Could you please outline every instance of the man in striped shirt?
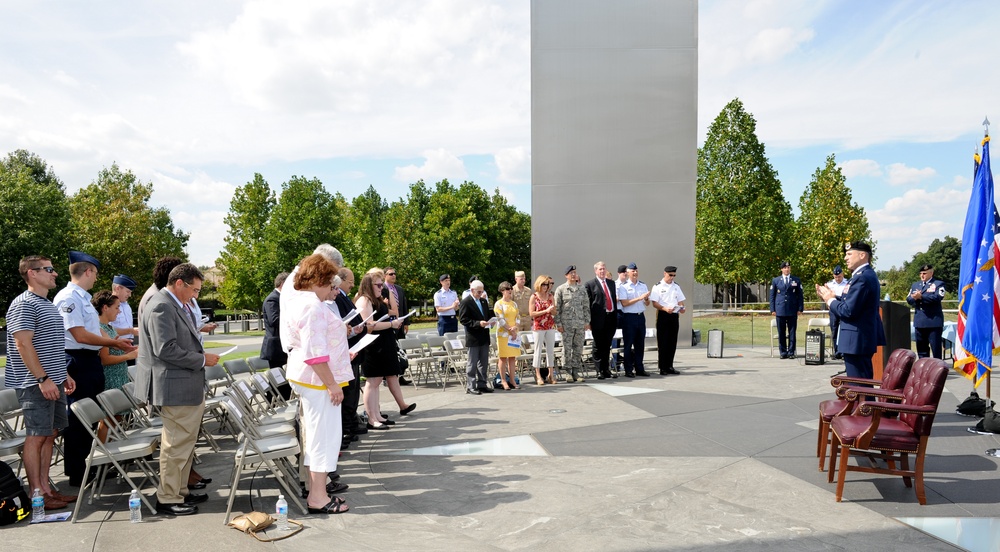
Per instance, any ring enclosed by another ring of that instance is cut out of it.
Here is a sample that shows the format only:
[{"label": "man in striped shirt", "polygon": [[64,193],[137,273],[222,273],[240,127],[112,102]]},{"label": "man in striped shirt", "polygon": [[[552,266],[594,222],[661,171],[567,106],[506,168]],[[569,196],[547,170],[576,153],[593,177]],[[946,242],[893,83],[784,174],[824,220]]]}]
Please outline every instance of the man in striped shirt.
[{"label": "man in striped shirt", "polygon": [[26,432],[23,455],[23,462],[31,489],[40,489],[44,496],[46,510],[64,508],[70,502],[76,500],[76,496],[60,494],[49,486],[49,473],[55,436],[68,425],[66,395],[75,391],[75,383],[67,373],[64,345],[62,319],[53,303],[47,299],[48,292],[56,287],[56,272],[49,258],[35,255],[23,258],[19,264],[19,272],[29,288],[12,301],[6,314],[8,359],[5,369],[5,386],[15,390],[25,418]]}]

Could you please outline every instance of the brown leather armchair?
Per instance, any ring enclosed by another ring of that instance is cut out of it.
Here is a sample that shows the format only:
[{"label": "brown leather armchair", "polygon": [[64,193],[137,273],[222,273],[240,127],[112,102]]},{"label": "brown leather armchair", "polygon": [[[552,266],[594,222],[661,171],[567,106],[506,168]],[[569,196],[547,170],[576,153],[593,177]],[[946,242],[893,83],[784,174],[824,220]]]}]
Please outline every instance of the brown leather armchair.
[{"label": "brown leather armchair", "polygon": [[883,376],[881,380],[858,378],[852,378],[845,375],[836,376],[831,379],[831,384],[836,390],[837,398],[823,401],[819,404],[819,426],[818,431],[817,454],[819,461],[819,471],[824,471],[828,443],[830,442],[830,422],[834,417],[852,413],[856,410],[857,400],[847,400],[845,396],[848,389],[862,387],[875,387],[890,391],[901,391],[906,381],[912,366],[917,357],[916,353],[908,349],[897,349],[892,352],[883,372]]},{"label": "brown leather armchair", "polygon": [[[921,358],[914,364],[901,394],[878,389],[852,389],[845,392],[847,399],[856,399],[860,395],[873,395],[886,400],[880,401],[864,401],[859,404],[856,415],[844,415],[836,417],[831,421],[832,441],[828,481],[833,482],[835,469],[837,473],[836,501],[841,502],[847,470],[903,476],[905,486],[912,487],[911,478],[916,480],[915,491],[920,505],[926,504],[923,480],[925,454],[928,440],[950,365],[941,359]],[[869,459],[870,465],[848,466],[848,458],[851,454]],[[909,468],[909,454],[915,455],[914,469]],[[898,413],[898,419],[887,418],[886,413]],[[884,467],[875,460],[885,461]]]}]

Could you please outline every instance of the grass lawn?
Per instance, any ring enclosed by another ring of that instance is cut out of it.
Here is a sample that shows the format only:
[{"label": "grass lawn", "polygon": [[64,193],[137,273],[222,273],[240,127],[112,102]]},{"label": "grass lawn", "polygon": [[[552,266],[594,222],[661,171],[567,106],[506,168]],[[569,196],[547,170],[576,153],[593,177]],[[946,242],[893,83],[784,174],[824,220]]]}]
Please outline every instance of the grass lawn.
[{"label": "grass lawn", "polygon": [[[702,343],[707,343],[708,331],[712,329],[724,330],[725,336],[725,343],[731,345],[749,345],[770,347],[770,336],[772,315],[760,313],[752,314],[735,314],[698,316],[693,319],[693,329],[700,330]],[[808,321],[813,318],[828,318],[825,314],[816,313],[808,315],[803,315],[798,318],[797,329],[797,349],[799,354],[804,354],[805,334],[808,329]],[[956,320],[956,313],[945,313],[946,322]],[[829,328],[826,328],[828,339],[830,338]]]}]

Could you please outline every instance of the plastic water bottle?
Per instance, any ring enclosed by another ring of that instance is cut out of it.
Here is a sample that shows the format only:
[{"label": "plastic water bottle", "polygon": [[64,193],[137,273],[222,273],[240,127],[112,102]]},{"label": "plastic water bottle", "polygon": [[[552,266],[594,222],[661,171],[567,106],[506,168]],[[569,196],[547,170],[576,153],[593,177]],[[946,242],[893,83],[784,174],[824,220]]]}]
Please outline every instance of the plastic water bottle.
[{"label": "plastic water bottle", "polygon": [[288,521],[288,503],[280,493],[276,505],[277,528],[281,530],[289,530],[290,528]]},{"label": "plastic water bottle", "polygon": [[132,490],[128,503],[129,504],[130,518],[130,523],[140,523],[142,520],[142,502],[138,490]]},{"label": "plastic water bottle", "polygon": [[39,489],[36,488],[31,498],[32,514],[33,519],[40,520],[45,514],[44,501],[44,497]]}]

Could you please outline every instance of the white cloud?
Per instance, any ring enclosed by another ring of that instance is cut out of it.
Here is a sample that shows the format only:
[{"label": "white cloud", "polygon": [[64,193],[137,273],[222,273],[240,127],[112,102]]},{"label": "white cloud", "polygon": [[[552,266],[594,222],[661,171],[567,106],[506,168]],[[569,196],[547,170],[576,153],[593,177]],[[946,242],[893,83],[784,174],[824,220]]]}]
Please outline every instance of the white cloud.
[{"label": "white cloud", "polygon": [[498,179],[501,182],[512,183],[524,183],[530,178],[531,160],[530,150],[522,146],[510,148],[505,148],[494,154],[494,162],[499,172]]},{"label": "white cloud", "polygon": [[855,159],[839,163],[839,165],[844,176],[849,179],[855,177],[881,177],[883,173],[878,162],[868,159]]},{"label": "white cloud", "polygon": [[902,163],[894,163],[886,166],[887,182],[891,185],[895,186],[907,184],[913,184],[927,179],[936,176],[936,172],[933,168],[927,167],[920,169],[907,166]]},{"label": "white cloud", "polygon": [[936,190],[912,189],[888,200],[881,209],[868,212],[868,219],[873,236],[878,243],[879,267],[884,268],[891,266],[900,266],[917,252],[926,250],[932,241],[948,235],[961,238],[964,221],[964,215],[968,205],[971,188],[957,189],[945,186]]},{"label": "white cloud", "polygon": [[435,149],[422,152],[425,160],[422,166],[410,165],[395,168],[393,179],[401,182],[411,183],[421,179],[428,183],[433,183],[445,179],[457,184],[468,178],[468,174],[463,161],[450,152],[444,149]]},{"label": "white cloud", "polygon": [[763,29],[759,31],[746,47],[745,54],[745,59],[752,61],[758,61],[768,63],[775,62],[798,49],[799,45],[814,39],[815,33],[812,28],[800,29],[795,29],[788,27]]}]

